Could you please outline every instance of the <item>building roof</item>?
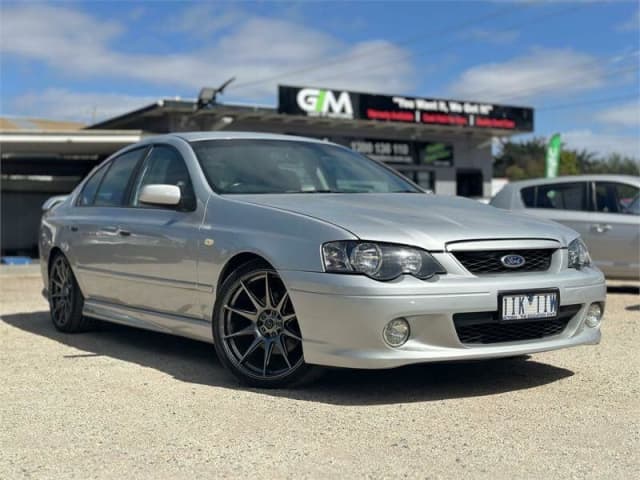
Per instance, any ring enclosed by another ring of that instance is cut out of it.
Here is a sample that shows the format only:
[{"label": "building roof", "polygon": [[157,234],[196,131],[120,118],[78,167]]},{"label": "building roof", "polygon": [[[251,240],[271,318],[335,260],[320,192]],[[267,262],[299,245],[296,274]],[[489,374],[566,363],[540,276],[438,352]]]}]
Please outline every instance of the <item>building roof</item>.
[{"label": "building roof", "polygon": [[0,130],[0,151],[5,159],[7,155],[36,154],[80,155],[87,154],[97,155],[110,154],[122,147],[138,141],[142,138],[143,132],[139,130],[18,130]]},{"label": "building roof", "polygon": [[463,134],[486,139],[496,136],[510,136],[524,132],[494,128],[464,128],[452,126],[357,119],[344,119],[284,114],[272,107],[225,104],[218,103],[198,110],[196,101],[165,99],[127,113],[89,126],[86,129],[138,129],[158,133],[164,133],[184,131],[212,131],[232,129],[239,130],[285,132],[314,136],[321,134],[341,136],[362,136],[363,131],[376,138],[418,138],[436,135],[445,137]]},{"label": "building roof", "polygon": [[80,122],[34,118],[14,116],[4,116],[0,118],[0,130],[78,130],[83,129],[86,125]]},{"label": "building roof", "polygon": [[201,115],[203,110],[196,112],[197,102],[194,100],[160,99],[156,102],[131,111],[93,124],[86,127],[88,129],[127,129],[131,128],[142,129],[149,131],[155,131],[159,133],[168,133],[147,128],[146,126],[149,121],[167,117],[167,115],[172,114],[187,116],[191,116],[196,114]]}]

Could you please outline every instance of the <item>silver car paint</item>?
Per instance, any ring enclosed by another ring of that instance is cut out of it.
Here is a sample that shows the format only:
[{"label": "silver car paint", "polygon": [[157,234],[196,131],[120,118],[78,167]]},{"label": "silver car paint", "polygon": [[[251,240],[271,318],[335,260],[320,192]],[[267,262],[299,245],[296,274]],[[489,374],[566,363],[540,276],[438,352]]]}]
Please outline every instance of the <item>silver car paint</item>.
[{"label": "silver car paint", "polygon": [[[382,368],[423,361],[497,357],[592,343],[599,341],[600,329],[583,327],[586,304],[605,300],[604,280],[598,269],[567,270],[566,245],[578,235],[571,230],[555,223],[505,212],[467,200],[423,194],[344,194],[216,195],[210,188],[186,139],[263,138],[292,139],[288,137],[260,134],[222,134],[170,135],[144,140],[143,145],[158,143],[173,145],[185,159],[197,198],[197,206],[194,212],[179,212],[169,209],[74,207],[82,183],[63,203],[43,215],[40,246],[42,271],[46,286],[48,261],[52,248],[59,248],[67,255],[86,299],[85,314],[103,319],[212,342],[211,319],[220,276],[228,262],[239,254],[250,253],[263,257],[276,268],[290,292],[302,329],[305,358],[308,363],[365,368]],[[495,311],[498,290],[560,288],[561,304],[580,303],[585,306],[562,336],[541,340],[472,347],[458,343],[451,317],[454,312]],[[363,276],[324,274],[319,250],[323,242],[358,238],[412,245],[431,250],[449,273],[423,282],[407,275],[390,282],[379,282]],[[466,271],[449,252],[457,249],[535,248],[543,244],[558,247],[550,272],[476,276]],[[415,337],[401,348],[391,349],[382,341],[381,332],[386,321],[404,315],[410,320]]]},{"label": "silver car paint", "polygon": [[384,194],[369,193],[365,194],[289,195],[236,195],[237,200],[265,205],[322,219],[343,227],[352,232],[362,239],[411,245],[430,250],[443,250],[448,242],[472,239],[517,238],[549,238],[559,240],[565,245],[576,236],[574,232],[557,224],[501,211],[484,205],[476,201],[459,197],[450,197],[420,194]]},{"label": "silver car paint", "polygon": [[582,175],[578,176],[560,177],[552,179],[537,179],[508,183],[489,203],[496,207],[524,213],[558,222],[578,232],[587,245],[595,264],[610,278],[640,279],[640,216],[628,214],[552,209],[527,208],[522,201],[521,192],[523,188],[557,183],[592,182],[611,182],[625,184],[640,188],[640,178],[626,175]]}]

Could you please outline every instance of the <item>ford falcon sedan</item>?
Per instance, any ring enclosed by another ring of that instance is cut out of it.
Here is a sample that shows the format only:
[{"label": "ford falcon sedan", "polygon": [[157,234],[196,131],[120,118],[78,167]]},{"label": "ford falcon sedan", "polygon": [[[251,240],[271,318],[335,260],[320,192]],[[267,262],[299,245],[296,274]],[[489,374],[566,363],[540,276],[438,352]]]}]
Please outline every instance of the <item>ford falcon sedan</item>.
[{"label": "ford falcon sedan", "polygon": [[343,147],[322,141],[279,135],[222,132],[172,134],[148,139],[119,151],[96,168],[66,199],[45,205],[40,234],[41,268],[53,323],[58,330],[71,333],[88,330],[96,319],[212,342],[221,362],[242,381],[252,386],[277,387],[309,380],[321,366],[378,369],[428,362],[509,357],[599,342],[606,289],[602,273],[592,265],[587,248],[576,232],[556,223],[506,211],[465,199],[428,194],[386,166]]}]

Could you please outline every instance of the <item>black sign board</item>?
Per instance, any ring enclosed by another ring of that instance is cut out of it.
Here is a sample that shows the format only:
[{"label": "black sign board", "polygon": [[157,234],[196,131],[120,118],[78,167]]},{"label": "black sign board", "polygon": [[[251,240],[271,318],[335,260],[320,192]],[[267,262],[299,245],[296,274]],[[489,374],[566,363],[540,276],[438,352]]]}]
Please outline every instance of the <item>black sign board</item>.
[{"label": "black sign board", "polygon": [[401,123],[413,123],[466,128],[508,130],[523,132],[533,132],[533,109],[529,108],[463,101],[441,99],[378,95],[337,90],[303,87],[279,86],[279,99],[278,112],[286,114],[325,117],[343,119],[360,119]]}]

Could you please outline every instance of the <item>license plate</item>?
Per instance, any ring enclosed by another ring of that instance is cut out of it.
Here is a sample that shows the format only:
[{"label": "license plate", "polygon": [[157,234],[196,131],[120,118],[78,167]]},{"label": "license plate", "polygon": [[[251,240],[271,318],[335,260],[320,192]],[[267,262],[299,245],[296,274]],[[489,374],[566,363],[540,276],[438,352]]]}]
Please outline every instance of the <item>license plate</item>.
[{"label": "license plate", "polygon": [[557,291],[543,291],[545,292],[526,293],[528,292],[502,294],[500,308],[501,319],[505,321],[535,319],[553,318],[557,316],[558,305],[559,296]]}]

